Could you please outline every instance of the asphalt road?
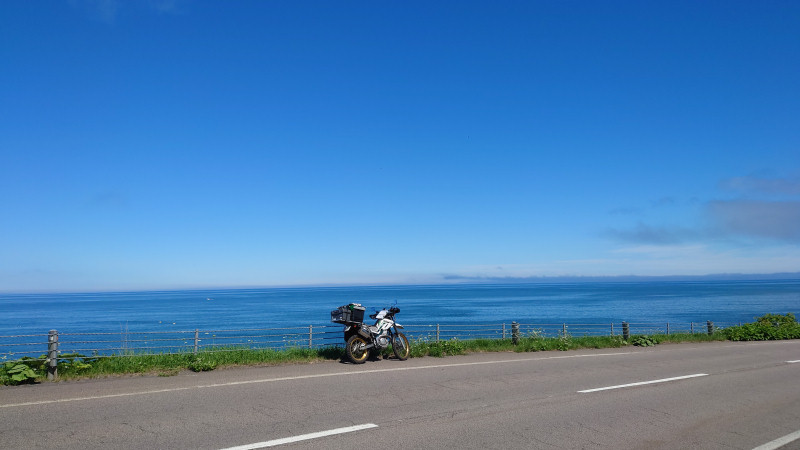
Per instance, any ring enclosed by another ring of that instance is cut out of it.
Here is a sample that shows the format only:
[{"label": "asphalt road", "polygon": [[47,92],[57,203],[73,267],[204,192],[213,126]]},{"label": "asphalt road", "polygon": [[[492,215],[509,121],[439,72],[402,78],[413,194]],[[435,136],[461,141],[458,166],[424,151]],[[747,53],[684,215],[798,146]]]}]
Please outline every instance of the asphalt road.
[{"label": "asphalt road", "polygon": [[[767,448],[800,448],[800,341],[686,344],[568,352],[478,354],[458,357],[376,361],[357,366],[335,362],[221,370],[200,374],[186,373],[171,377],[133,377],[0,388],[0,448],[121,449],[229,449],[237,446],[320,449],[341,448],[597,448],[752,449],[768,443]],[[311,436],[307,434],[327,431],[335,434]],[[281,439],[305,439],[281,444]]]}]

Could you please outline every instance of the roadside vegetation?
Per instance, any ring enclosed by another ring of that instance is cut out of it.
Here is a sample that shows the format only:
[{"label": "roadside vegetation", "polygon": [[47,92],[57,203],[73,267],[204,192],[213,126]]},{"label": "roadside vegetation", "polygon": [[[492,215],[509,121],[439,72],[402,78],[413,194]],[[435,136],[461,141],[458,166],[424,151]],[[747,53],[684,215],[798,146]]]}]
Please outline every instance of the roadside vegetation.
[{"label": "roadside vegetation", "polygon": [[[546,337],[537,332],[524,336],[520,336],[516,344],[510,339],[445,340],[435,341],[416,340],[411,342],[411,357],[441,357],[481,352],[511,352],[563,351],[583,349],[618,348],[626,346],[649,347],[664,343],[706,342],[711,341],[746,341],[800,339],[800,325],[792,312],[784,315],[770,314],[757,318],[755,322],[727,328],[706,334],[635,335],[626,340],[621,336],[574,336],[563,334],[557,337]],[[217,349],[213,352],[203,351],[197,353],[163,354],[139,354],[104,357],[92,357],[79,354],[60,354],[58,365],[58,375],[61,380],[103,377],[117,375],[152,374],[162,376],[173,376],[185,370],[198,372],[212,370],[223,367],[269,365],[293,363],[309,363],[328,360],[341,360],[345,351],[339,347],[331,347],[311,349],[297,348],[278,350],[231,347]],[[0,365],[0,385],[12,385],[27,384],[46,380],[47,361],[44,355],[38,358],[26,358]],[[387,358],[392,354],[391,349],[385,349],[379,357]]]}]

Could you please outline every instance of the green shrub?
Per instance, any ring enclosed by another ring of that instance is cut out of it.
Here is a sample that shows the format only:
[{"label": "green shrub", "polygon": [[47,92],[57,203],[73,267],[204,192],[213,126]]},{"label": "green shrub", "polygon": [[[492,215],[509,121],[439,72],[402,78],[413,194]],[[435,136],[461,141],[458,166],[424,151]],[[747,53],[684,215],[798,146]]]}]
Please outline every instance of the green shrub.
[{"label": "green shrub", "polygon": [[784,315],[776,314],[768,314],[761,317],[757,318],[755,322],[727,328],[723,330],[724,335],[731,341],[752,341],[773,340],[800,339],[800,324],[798,324],[794,314],[790,313]]}]

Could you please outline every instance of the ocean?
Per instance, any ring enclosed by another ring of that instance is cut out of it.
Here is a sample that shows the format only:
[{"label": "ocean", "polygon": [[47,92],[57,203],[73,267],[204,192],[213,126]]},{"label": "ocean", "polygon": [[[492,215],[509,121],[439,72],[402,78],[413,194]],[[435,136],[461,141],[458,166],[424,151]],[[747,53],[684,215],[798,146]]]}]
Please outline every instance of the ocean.
[{"label": "ocean", "polygon": [[541,283],[519,284],[463,284],[406,286],[312,287],[49,294],[0,294],[0,336],[39,334],[55,329],[62,333],[106,333],[190,330],[215,330],[330,325],[330,311],[338,306],[352,302],[366,305],[368,313],[396,303],[401,310],[397,317],[400,323],[411,325],[440,324],[558,323],[579,323],[664,322],[681,323],[713,321],[723,323],[748,322],[766,313],[800,313],[800,280],[770,280],[766,281],[683,281]]}]

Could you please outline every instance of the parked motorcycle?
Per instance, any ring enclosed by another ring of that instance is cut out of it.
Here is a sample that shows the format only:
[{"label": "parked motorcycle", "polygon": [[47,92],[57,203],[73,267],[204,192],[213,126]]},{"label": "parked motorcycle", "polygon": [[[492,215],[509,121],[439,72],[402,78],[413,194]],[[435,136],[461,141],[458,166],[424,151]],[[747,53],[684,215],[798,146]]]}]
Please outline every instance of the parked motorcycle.
[{"label": "parked motorcycle", "polygon": [[354,303],[339,307],[331,312],[331,321],[345,325],[344,334],[346,345],[346,359],[355,364],[363,364],[371,354],[376,355],[391,344],[394,356],[401,360],[407,360],[410,354],[410,346],[408,340],[404,334],[397,330],[404,328],[395,322],[395,315],[401,311],[395,306],[385,308],[369,317],[377,321],[371,326],[363,323],[365,309],[362,305]]}]

